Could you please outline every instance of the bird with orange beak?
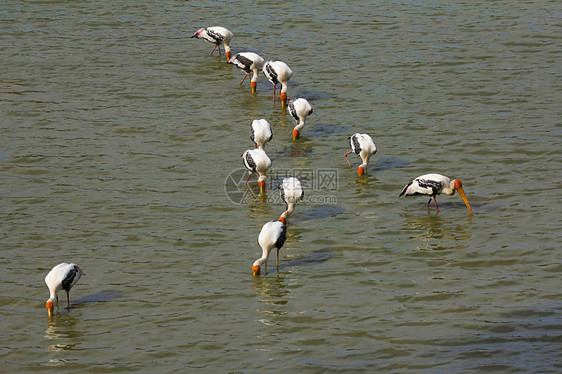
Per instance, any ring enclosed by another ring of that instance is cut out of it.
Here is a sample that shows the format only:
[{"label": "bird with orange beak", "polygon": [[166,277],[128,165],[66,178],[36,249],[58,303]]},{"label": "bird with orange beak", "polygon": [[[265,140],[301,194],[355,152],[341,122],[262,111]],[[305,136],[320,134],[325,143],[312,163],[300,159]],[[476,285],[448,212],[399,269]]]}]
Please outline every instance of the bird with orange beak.
[{"label": "bird with orange beak", "polygon": [[369,160],[377,151],[376,145],[370,136],[367,134],[356,133],[349,137],[350,141],[351,151],[344,154],[344,156],[349,166],[352,166],[347,157],[350,153],[354,153],[360,156],[362,160],[362,164],[359,166],[357,171],[358,175],[366,174]]},{"label": "bird with orange beak", "polygon": [[253,276],[257,276],[261,274],[261,268],[263,265],[267,273],[267,263],[270,253],[273,248],[277,248],[276,266],[278,271],[279,257],[279,251],[283,246],[286,240],[286,225],[281,221],[275,220],[266,223],[262,228],[258,237],[258,243],[262,249],[262,256],[253,263],[252,270]]},{"label": "bird with orange beak", "polygon": [[265,188],[267,176],[266,175],[272,163],[270,159],[267,155],[264,150],[259,148],[257,149],[253,149],[247,150],[243,153],[242,157],[244,165],[250,173],[246,181],[245,186],[253,173],[259,173],[258,184],[260,188],[260,193],[265,193]]},{"label": "bird with orange beak", "polygon": [[264,62],[263,58],[257,54],[252,52],[241,52],[233,56],[229,61],[229,63],[234,65],[239,68],[245,71],[245,75],[240,83],[241,86],[245,79],[251,72],[253,73],[250,84],[252,93],[256,92],[259,70],[261,70],[263,66]]},{"label": "bird with orange beak", "polygon": [[288,106],[289,112],[296,122],[296,125],[292,133],[294,141],[300,138],[300,133],[305,125],[305,121],[308,116],[314,112],[310,104],[306,99],[302,98],[298,98],[293,100],[290,100]]},{"label": "bird with orange beak", "polygon": [[450,195],[454,195],[456,191],[457,191],[465,203],[470,214],[472,214],[472,210],[470,205],[464,192],[463,186],[460,180],[451,180],[447,177],[442,175],[433,173],[420,176],[416,178],[405,186],[399,196],[428,195],[430,198],[426,205],[428,207],[433,198],[437,211],[439,211],[435,196],[441,194]]},{"label": "bird with orange beak", "polygon": [[58,311],[58,292],[61,288],[67,292],[67,308],[70,308],[69,294],[70,290],[78,281],[84,273],[81,268],[74,264],[62,263],[56,266],[49,272],[45,278],[45,282],[49,288],[50,296],[46,303],[46,307],[48,312],[48,316],[51,317],[54,315],[54,302],[56,305]]},{"label": "bird with orange beak", "polygon": [[227,29],[223,27],[217,26],[212,26],[214,27],[201,28],[195,32],[195,33],[191,38],[203,39],[215,44],[215,46],[212,50],[209,55],[211,55],[218,46],[219,57],[221,55],[220,46],[222,44],[224,45],[227,62],[231,59],[231,49],[229,43],[233,36],[232,32]]},{"label": "bird with orange beak", "polygon": [[295,208],[296,203],[304,198],[304,191],[300,180],[294,177],[283,178],[282,184],[279,187],[281,198],[285,202],[286,206],[286,210],[282,214],[278,220],[286,224],[287,224],[287,219],[293,212]]},{"label": "bird with orange beak", "polygon": [[264,74],[273,85],[273,101],[275,101],[275,96],[276,86],[279,82],[282,85],[279,96],[283,106],[287,106],[287,87],[289,79],[292,77],[292,71],[287,64],[281,61],[273,61],[269,60],[263,65],[262,70]]}]

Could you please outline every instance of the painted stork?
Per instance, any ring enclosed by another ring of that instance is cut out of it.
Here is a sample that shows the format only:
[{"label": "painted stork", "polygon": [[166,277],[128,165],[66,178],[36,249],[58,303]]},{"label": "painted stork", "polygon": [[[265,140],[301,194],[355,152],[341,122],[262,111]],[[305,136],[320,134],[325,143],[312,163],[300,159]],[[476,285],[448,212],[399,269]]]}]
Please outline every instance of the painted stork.
[{"label": "painted stork", "polygon": [[450,195],[454,195],[456,190],[457,191],[465,203],[470,214],[472,214],[472,210],[463,189],[461,181],[456,179],[451,181],[448,177],[438,174],[427,174],[418,177],[406,185],[398,197],[404,196],[419,195],[428,195],[430,198],[427,204],[428,208],[432,198],[438,212],[439,210],[435,196],[441,194]]},{"label": "painted stork", "polygon": [[305,124],[306,117],[313,113],[313,110],[310,104],[306,99],[302,98],[298,98],[294,100],[291,100],[288,105],[289,112],[296,122],[296,125],[292,133],[294,141],[300,138],[300,132]]},{"label": "painted stork", "polygon": [[369,160],[377,151],[376,145],[370,136],[367,134],[356,133],[349,137],[350,141],[351,151],[344,154],[344,156],[349,166],[352,166],[347,157],[351,153],[355,153],[360,156],[362,160],[362,164],[359,166],[357,172],[359,176],[366,173]]},{"label": "painted stork", "polygon": [[241,86],[247,75],[248,77],[252,71],[253,73],[250,84],[252,92],[253,94],[256,90],[259,70],[261,70],[263,66],[264,62],[263,58],[257,54],[252,52],[241,52],[233,56],[229,61],[229,63],[234,65],[239,68],[245,71],[245,75],[240,83]]},{"label": "painted stork", "polygon": [[270,125],[267,120],[263,119],[253,120],[251,126],[250,139],[255,143],[255,147],[264,150],[265,144],[272,140],[273,136]]},{"label": "painted stork", "polygon": [[215,44],[215,46],[212,50],[209,55],[211,55],[218,46],[219,56],[221,55],[220,48],[220,44],[223,44],[224,46],[227,61],[229,61],[231,57],[231,49],[229,44],[233,36],[232,32],[227,29],[223,27],[217,26],[202,28],[195,32],[192,38],[204,39],[210,42]]},{"label": "painted stork", "polygon": [[286,203],[286,210],[279,219],[280,222],[286,223],[287,218],[293,213],[296,203],[304,198],[304,192],[301,183],[298,178],[292,177],[284,178],[282,183],[279,187],[282,200]]},{"label": "painted stork", "polygon": [[266,223],[262,228],[258,238],[258,243],[262,249],[262,256],[254,262],[252,267],[253,277],[261,274],[261,266],[264,265],[265,270],[267,273],[267,263],[270,253],[273,248],[277,248],[276,266],[278,271],[279,255],[279,251],[283,246],[286,240],[286,226],[282,221],[274,220]]},{"label": "painted stork", "polygon": [[259,174],[258,183],[260,189],[260,193],[265,193],[265,182],[267,178],[266,175],[272,163],[270,159],[267,155],[264,150],[260,149],[254,149],[252,150],[246,150],[242,156],[244,165],[250,172],[247,180],[245,186],[252,175],[252,174],[257,172]]},{"label": "painted stork", "polygon": [[264,74],[273,85],[274,90],[273,93],[273,99],[275,102],[275,94],[276,86],[279,82],[282,85],[279,96],[283,106],[285,106],[287,102],[287,94],[286,96],[287,86],[288,82],[292,75],[292,71],[284,62],[280,61],[270,61],[272,60],[266,62],[263,66],[262,70]]},{"label": "painted stork", "polygon": [[46,303],[46,307],[48,312],[49,317],[52,317],[54,313],[54,309],[53,302],[55,302],[58,311],[58,292],[61,288],[66,291],[67,297],[67,308],[70,309],[69,294],[70,290],[78,281],[84,273],[80,267],[73,263],[70,264],[66,263],[61,263],[57,265],[49,272],[45,278],[45,282],[48,287],[50,292],[50,296]]}]

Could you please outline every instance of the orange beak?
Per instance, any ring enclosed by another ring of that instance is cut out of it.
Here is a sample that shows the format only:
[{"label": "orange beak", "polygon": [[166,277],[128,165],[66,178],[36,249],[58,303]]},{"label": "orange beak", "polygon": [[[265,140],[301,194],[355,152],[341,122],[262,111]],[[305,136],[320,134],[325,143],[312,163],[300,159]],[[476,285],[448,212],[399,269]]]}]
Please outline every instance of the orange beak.
[{"label": "orange beak", "polygon": [[260,274],[260,267],[258,265],[254,265],[253,267],[252,265],[252,270],[253,276],[259,276]]},{"label": "orange beak", "polygon": [[259,181],[258,184],[260,188],[260,193],[264,193],[265,191],[265,181]]},{"label": "orange beak", "polygon": [[285,217],[281,216],[278,220],[282,222],[284,224],[286,224],[286,220]]},{"label": "orange beak", "polygon": [[46,307],[48,312],[48,316],[51,317],[54,315],[54,307],[52,302],[51,301],[47,301],[49,302],[46,302]]},{"label": "orange beak", "polygon": [[361,166],[360,165],[357,171],[358,175],[362,175],[365,174],[365,171],[363,167]]},{"label": "orange beak", "polygon": [[230,52],[225,52],[227,60],[227,62],[229,62],[231,58],[231,52],[229,51]]},{"label": "orange beak", "polygon": [[458,187],[457,190],[459,194],[465,203],[468,209],[470,215],[472,215],[472,211],[471,207],[469,203],[462,187]]},{"label": "orange beak", "polygon": [[292,133],[293,139],[295,141],[300,138],[300,134],[299,130],[295,129],[294,129]]},{"label": "orange beak", "polygon": [[250,82],[251,86],[251,90],[253,94],[254,93],[256,92],[257,82]]},{"label": "orange beak", "polygon": [[283,106],[286,106],[287,98],[287,97],[286,93],[281,93],[280,96],[281,101]]}]

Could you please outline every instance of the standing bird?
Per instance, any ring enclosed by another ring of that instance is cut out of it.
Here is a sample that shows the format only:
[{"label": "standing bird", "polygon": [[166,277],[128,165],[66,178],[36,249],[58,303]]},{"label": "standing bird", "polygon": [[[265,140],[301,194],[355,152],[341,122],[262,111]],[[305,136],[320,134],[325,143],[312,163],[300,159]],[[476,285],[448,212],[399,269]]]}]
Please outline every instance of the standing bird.
[{"label": "standing bird", "polygon": [[304,192],[301,183],[298,178],[292,177],[284,178],[282,183],[279,187],[282,200],[286,203],[286,210],[278,220],[286,224],[286,219],[293,213],[296,203],[304,198]]},{"label": "standing bird", "polygon": [[260,189],[260,193],[265,193],[265,187],[266,175],[272,163],[270,159],[267,155],[264,150],[260,149],[255,149],[253,150],[246,150],[242,156],[244,165],[250,172],[247,180],[245,186],[252,175],[252,174],[257,172],[259,174],[258,183]]},{"label": "standing bird", "polygon": [[195,32],[192,38],[202,38],[210,42],[215,44],[215,46],[212,50],[209,55],[211,55],[218,46],[219,56],[221,55],[220,48],[220,44],[224,45],[227,61],[229,61],[231,57],[231,49],[229,44],[233,36],[232,32],[227,29],[223,27],[217,26],[202,28]]},{"label": "standing bird", "polygon": [[305,124],[306,117],[313,113],[313,110],[310,104],[306,99],[302,98],[298,98],[290,101],[288,105],[290,114],[296,121],[296,125],[292,133],[294,141],[300,138],[300,132]]},{"label": "standing bird", "polygon": [[427,174],[418,177],[406,185],[398,197],[404,196],[417,195],[428,195],[430,198],[427,204],[428,208],[432,198],[438,212],[439,210],[435,196],[441,194],[450,195],[454,195],[456,190],[457,191],[465,203],[470,214],[472,214],[472,210],[464,192],[461,181],[456,179],[452,181],[447,177],[439,174]]},{"label": "standing bird", "polygon": [[359,166],[357,172],[359,176],[366,173],[369,160],[377,151],[376,145],[370,136],[367,134],[356,133],[349,137],[350,141],[351,151],[344,154],[349,166],[351,165],[347,157],[350,153],[355,153],[360,156],[362,160],[362,164]]},{"label": "standing bird", "polygon": [[70,264],[66,263],[60,263],[53,268],[47,275],[45,278],[45,282],[49,288],[50,294],[50,298],[47,300],[46,305],[49,317],[52,317],[54,313],[54,309],[53,302],[55,302],[58,310],[58,292],[61,288],[67,292],[67,308],[70,309],[69,294],[70,290],[78,281],[84,273],[78,266],[73,263]]},{"label": "standing bird", "polygon": [[241,86],[247,76],[249,76],[250,72],[254,72],[250,83],[252,92],[253,94],[256,90],[259,70],[261,70],[263,66],[264,62],[263,58],[257,54],[252,52],[241,52],[233,56],[229,61],[229,63],[234,65],[239,68],[245,71],[245,75],[240,83]]},{"label": "standing bird", "polygon": [[292,71],[284,62],[280,61],[272,61],[270,60],[265,63],[262,69],[263,72],[268,79],[273,85],[274,89],[273,95],[273,99],[275,102],[275,96],[276,84],[281,83],[282,87],[279,95],[283,106],[285,106],[287,101],[287,97],[286,93],[287,89],[287,84],[292,75]]},{"label": "standing bird", "polygon": [[250,138],[255,144],[255,148],[264,149],[266,143],[270,141],[273,136],[270,125],[267,120],[263,119],[253,120],[251,127]]},{"label": "standing bird", "polygon": [[267,222],[263,227],[258,237],[258,243],[262,249],[262,257],[255,261],[252,267],[253,276],[260,275],[261,267],[265,262],[265,270],[267,273],[267,263],[271,249],[276,248],[277,250],[277,255],[276,266],[278,271],[279,252],[286,240],[286,226],[282,221],[276,220]]}]

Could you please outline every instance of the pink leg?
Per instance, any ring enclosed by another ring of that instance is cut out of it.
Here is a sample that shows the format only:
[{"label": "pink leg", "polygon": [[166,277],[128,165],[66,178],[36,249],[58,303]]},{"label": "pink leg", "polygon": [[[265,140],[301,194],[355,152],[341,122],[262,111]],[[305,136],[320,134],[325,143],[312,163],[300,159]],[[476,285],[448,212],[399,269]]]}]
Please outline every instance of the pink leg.
[{"label": "pink leg", "polygon": [[71,308],[70,307],[69,296],[69,291],[65,292],[67,293],[67,309]]},{"label": "pink leg", "polygon": [[354,151],[350,151],[346,153],[345,152],[344,156],[349,166],[351,166],[351,165],[347,157],[349,154],[353,152]]},{"label": "pink leg", "polygon": [[219,56],[221,56],[221,52],[220,45],[220,44],[216,46],[218,46]]},{"label": "pink leg", "polygon": [[245,183],[246,186],[248,182],[252,174],[253,173],[249,173],[249,175]]},{"label": "pink leg", "polygon": [[274,88],[273,95],[273,101],[275,104],[275,98],[276,88],[276,84],[274,84],[273,87]]},{"label": "pink leg", "polygon": [[215,45],[215,46],[212,50],[209,55],[213,55],[212,54],[215,50],[217,47],[217,45]]},{"label": "pink leg", "polygon": [[277,254],[276,265],[277,271],[279,271],[278,267],[279,257],[279,249],[277,249]]},{"label": "pink leg", "polygon": [[439,211],[439,210],[436,199],[434,196],[433,198],[436,208],[436,210]]},{"label": "pink leg", "polygon": [[246,73],[241,82],[240,83],[241,86],[247,76],[249,76],[249,73]]}]

